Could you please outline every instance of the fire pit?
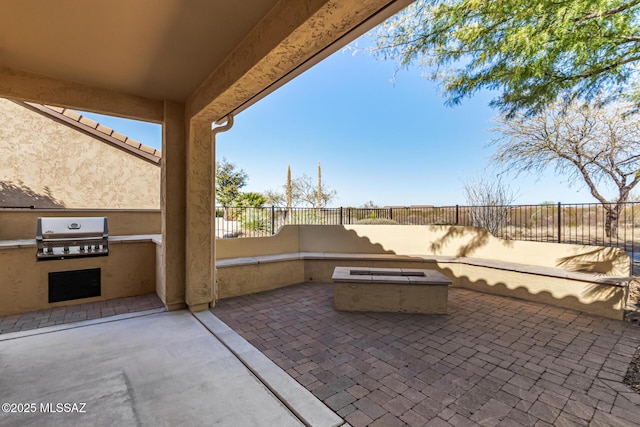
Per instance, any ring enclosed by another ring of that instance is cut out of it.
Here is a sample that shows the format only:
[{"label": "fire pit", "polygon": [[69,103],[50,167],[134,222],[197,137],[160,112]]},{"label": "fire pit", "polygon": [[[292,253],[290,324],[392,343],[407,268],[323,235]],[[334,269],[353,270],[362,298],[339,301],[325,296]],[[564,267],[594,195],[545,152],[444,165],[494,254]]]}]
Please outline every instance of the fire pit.
[{"label": "fire pit", "polygon": [[448,287],[453,282],[442,274],[434,270],[418,269],[342,267],[336,267],[332,277],[334,284],[334,306],[335,310],[354,311],[385,312],[399,312],[433,314],[447,314]]}]

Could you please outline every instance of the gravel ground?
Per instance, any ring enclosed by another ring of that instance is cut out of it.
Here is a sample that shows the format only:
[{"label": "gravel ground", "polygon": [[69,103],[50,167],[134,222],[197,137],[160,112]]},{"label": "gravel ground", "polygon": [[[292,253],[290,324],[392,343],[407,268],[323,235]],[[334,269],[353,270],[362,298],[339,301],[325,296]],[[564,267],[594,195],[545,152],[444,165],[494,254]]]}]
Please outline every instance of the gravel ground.
[{"label": "gravel ground", "polygon": [[[636,325],[640,326],[640,280],[636,279],[630,283],[630,292],[628,308],[636,310],[627,314],[626,320]],[[638,393],[640,393],[640,346],[636,351],[632,359],[624,379],[623,382],[628,386]]]},{"label": "gravel ground", "polygon": [[634,305],[640,309],[640,279],[636,278],[631,282],[630,287],[630,305]]},{"label": "gravel ground", "polygon": [[633,356],[629,365],[629,369],[627,369],[627,373],[624,377],[624,383],[637,392],[635,393],[640,393],[640,347]]},{"label": "gravel ground", "polygon": [[632,359],[625,376],[623,382],[632,389],[638,393],[640,393],[640,348],[636,350],[636,351]]}]

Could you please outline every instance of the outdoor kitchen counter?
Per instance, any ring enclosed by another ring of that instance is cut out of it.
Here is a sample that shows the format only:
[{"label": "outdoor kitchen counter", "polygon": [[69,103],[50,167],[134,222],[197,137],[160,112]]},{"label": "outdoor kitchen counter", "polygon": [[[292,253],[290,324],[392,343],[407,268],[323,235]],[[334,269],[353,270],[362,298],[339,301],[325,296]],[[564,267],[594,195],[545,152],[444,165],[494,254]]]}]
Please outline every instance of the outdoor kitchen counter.
[{"label": "outdoor kitchen counter", "polygon": [[[161,244],[162,239],[160,234],[149,234],[145,235],[133,235],[113,236],[109,236],[108,240],[109,244],[132,243],[152,242],[156,244]],[[36,239],[20,239],[18,240],[0,240],[0,250],[4,250],[22,248],[29,248],[31,247],[36,248]]]},{"label": "outdoor kitchen counter", "polygon": [[[55,307],[149,294],[157,291],[157,270],[159,254],[158,245],[162,236],[154,234],[132,235],[108,236],[109,254],[102,256],[76,257],[41,260],[36,258],[37,248],[36,239],[0,240],[0,316],[36,311]],[[100,269],[100,291],[95,294],[78,296],[72,293],[84,289],[81,284],[94,279],[86,277]],[[66,274],[76,278],[84,274],[78,281],[79,285],[65,288],[64,298],[57,296],[59,289],[58,282],[68,279],[60,279],[57,283],[55,279]]]}]

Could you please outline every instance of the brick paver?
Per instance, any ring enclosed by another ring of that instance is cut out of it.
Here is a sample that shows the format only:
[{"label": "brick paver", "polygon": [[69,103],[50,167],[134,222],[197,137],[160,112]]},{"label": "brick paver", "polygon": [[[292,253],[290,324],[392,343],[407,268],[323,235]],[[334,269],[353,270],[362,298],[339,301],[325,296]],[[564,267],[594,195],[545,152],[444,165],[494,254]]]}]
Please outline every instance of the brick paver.
[{"label": "brick paver", "polygon": [[212,312],[252,343],[352,425],[507,426],[582,425],[607,426],[635,426],[640,424],[640,396],[622,383],[629,363],[640,342],[640,326],[554,307],[455,288],[449,290],[449,315],[426,315],[391,313],[351,313],[333,311],[332,285],[308,283],[259,294],[220,301]]},{"label": "brick paver", "polygon": [[0,316],[0,334],[27,330],[56,325],[107,317],[126,313],[130,313],[164,307],[162,302],[155,293],[141,296],[114,299],[110,300],[55,308],[9,316]]}]

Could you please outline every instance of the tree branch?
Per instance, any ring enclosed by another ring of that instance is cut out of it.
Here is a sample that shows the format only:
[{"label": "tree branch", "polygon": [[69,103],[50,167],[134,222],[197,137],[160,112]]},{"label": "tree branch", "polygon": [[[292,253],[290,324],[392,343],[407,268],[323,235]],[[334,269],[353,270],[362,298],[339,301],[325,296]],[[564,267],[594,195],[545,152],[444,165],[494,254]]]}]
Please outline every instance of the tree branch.
[{"label": "tree branch", "polygon": [[636,0],[630,2],[626,4],[622,4],[615,8],[600,12],[596,11],[591,12],[581,18],[578,18],[574,21],[579,22],[583,22],[585,21],[603,17],[608,16],[614,15],[629,9],[639,4],[640,4],[640,0]]},{"label": "tree branch", "polygon": [[587,78],[592,77],[599,74],[605,73],[623,65],[630,63],[635,62],[640,60],[640,55],[636,56],[633,56],[624,60],[616,62],[605,67],[598,69],[593,70],[587,73],[573,75],[571,76],[549,75],[549,76],[557,81],[564,82],[574,80]]}]

